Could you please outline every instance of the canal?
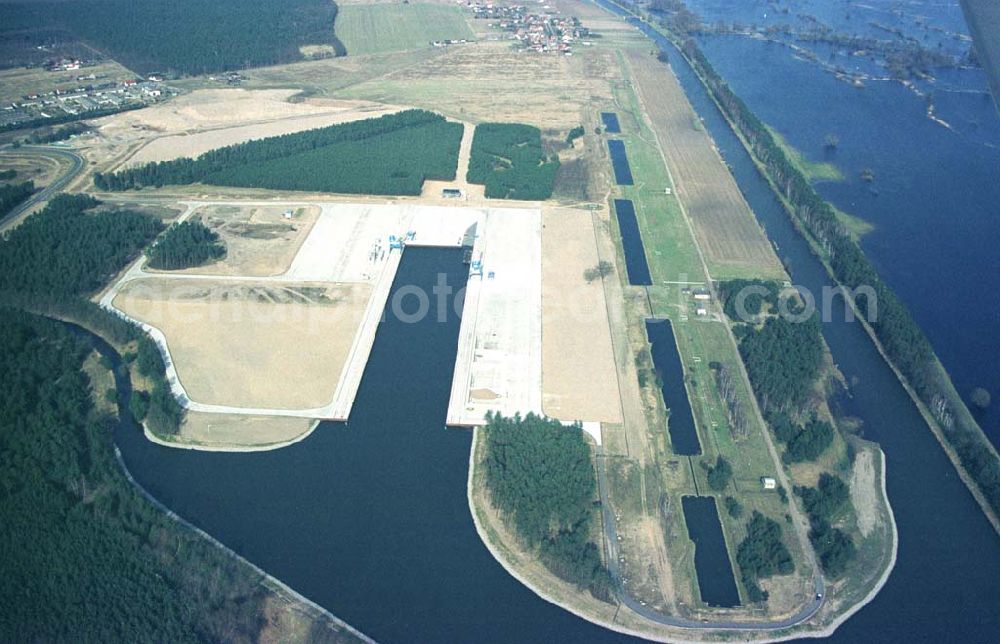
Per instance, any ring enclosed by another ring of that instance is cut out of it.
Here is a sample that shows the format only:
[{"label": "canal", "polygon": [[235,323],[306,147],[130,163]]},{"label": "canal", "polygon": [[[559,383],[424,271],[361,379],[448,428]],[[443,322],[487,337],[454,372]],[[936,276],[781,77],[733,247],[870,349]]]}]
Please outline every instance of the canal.
[{"label": "canal", "polygon": [[621,133],[620,123],[617,114],[613,112],[601,112],[601,118],[604,125],[605,132],[612,134],[616,134]]},{"label": "canal", "polygon": [[[842,301],[838,299],[830,320],[823,323],[822,330],[837,365],[853,387],[842,412],[862,419],[864,437],[878,442],[887,455],[887,490],[900,534],[897,563],[885,587],[874,600],[840,627],[831,639],[835,642],[890,642],[993,641],[1000,630],[1000,612],[995,610],[1000,572],[1000,540],[890,368],[884,362],[860,324],[846,321]],[[674,49],[671,64],[694,108],[703,119],[751,207],[788,264],[794,282],[818,293],[832,282],[794,227],[769,187],[687,63]],[[640,26],[665,49],[673,47],[646,25]]]},{"label": "canal", "polygon": [[619,185],[633,185],[634,181],[627,155],[625,146],[623,140],[613,139],[609,139],[608,145],[613,167],[616,183]]},{"label": "canal", "polygon": [[688,533],[695,546],[695,555],[694,560],[701,599],[708,605],[720,607],[734,607],[740,604],[738,592],[723,533],[715,498],[710,496],[684,496],[681,501]]},{"label": "canal", "polygon": [[[458,337],[459,318],[449,311],[441,322],[433,308],[420,322],[406,323],[389,314],[381,323],[349,423],[323,423],[305,440],[277,451],[252,453],[211,453],[166,448],[148,442],[138,430],[121,427],[115,437],[126,464],[136,480],[161,502],[241,555],[379,642],[611,642],[626,639],[542,600],[508,574],[483,545],[472,523],[466,494],[471,432],[444,426]],[[431,291],[441,272],[456,289],[465,283],[468,271],[460,249],[407,248],[393,286],[393,294],[408,284]]]}]

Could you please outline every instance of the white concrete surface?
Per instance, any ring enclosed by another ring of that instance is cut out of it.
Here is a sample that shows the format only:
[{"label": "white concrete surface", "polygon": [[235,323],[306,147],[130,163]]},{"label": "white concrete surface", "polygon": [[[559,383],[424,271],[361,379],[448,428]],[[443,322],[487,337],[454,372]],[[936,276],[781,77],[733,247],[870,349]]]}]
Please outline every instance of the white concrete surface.
[{"label": "white concrete surface", "polygon": [[[470,278],[461,328],[454,384],[448,414],[449,423],[461,425],[482,424],[486,411],[493,410],[507,415],[541,411],[541,221],[539,209],[494,209],[406,204],[322,203],[319,217],[285,274],[265,277],[227,276],[184,273],[149,273],[144,270],[145,259],[140,257],[100,299],[100,305],[140,325],[155,340],[163,355],[172,392],[185,408],[200,412],[284,416],[347,420],[352,408],[402,254],[390,248],[390,236],[403,237],[413,233],[406,245],[459,247],[473,226],[478,232],[474,257],[483,259],[484,276]],[[277,409],[201,403],[189,397],[173,363],[168,338],[157,328],[128,316],[114,307],[114,300],[124,286],[135,279],[150,278],[174,280],[210,280],[214,282],[286,282],[369,283],[374,287],[336,388],[326,406],[307,409]],[[203,202],[191,201],[181,219],[187,219],[203,205],[263,206],[287,206],[318,205],[304,202],[247,201]],[[475,400],[470,393],[475,390],[492,391],[498,396],[493,400]]]},{"label": "white concrete surface", "polygon": [[508,415],[532,412],[541,415],[541,215],[539,209],[488,209],[478,228],[472,259],[482,261],[482,275],[470,275],[460,333],[459,346],[447,418],[449,424],[472,426],[484,424],[485,413],[492,411]]}]

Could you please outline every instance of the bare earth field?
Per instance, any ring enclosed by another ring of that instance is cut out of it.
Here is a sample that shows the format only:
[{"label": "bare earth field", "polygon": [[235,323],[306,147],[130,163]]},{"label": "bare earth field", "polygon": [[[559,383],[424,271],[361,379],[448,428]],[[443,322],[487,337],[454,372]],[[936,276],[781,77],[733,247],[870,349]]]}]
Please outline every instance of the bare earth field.
[{"label": "bare earth field", "polygon": [[399,111],[397,107],[355,100],[340,100],[324,98],[293,99],[299,92],[293,89],[257,89],[211,88],[194,90],[163,104],[92,120],[98,137],[87,144],[84,153],[97,169],[106,170],[144,162],[166,160],[183,156],[196,156],[214,148],[260,138],[294,132]]},{"label": "bare earth field", "polygon": [[647,51],[631,50],[627,54],[628,64],[640,99],[665,155],[679,196],[685,207],[713,278],[736,277],[750,274],[783,277],[784,272],[770,243],[742,196],[732,176],[714,148],[714,144],[702,127],[696,127],[697,118],[675,76]]},{"label": "bare earth field", "polygon": [[278,409],[316,408],[331,400],[372,290],[367,284],[335,285],[233,284],[222,281],[183,281],[152,278],[131,281],[114,300],[114,305],[128,315],[159,328],[169,339],[171,355],[179,376],[191,398],[202,403]]},{"label": "bare earth field", "polygon": [[324,127],[365,118],[372,118],[399,111],[395,106],[357,105],[352,102],[341,109],[325,113],[302,116],[289,116],[271,122],[159,137],[142,148],[126,162],[124,166],[133,166],[151,162],[171,160],[181,157],[196,157],[213,149],[259,139]]},{"label": "bare earth field", "polygon": [[[311,230],[320,212],[319,206],[263,206],[207,205],[198,209],[193,216],[218,234],[226,247],[226,256],[221,260],[210,265],[169,272],[175,274],[228,275],[251,276],[275,276],[286,271]],[[290,209],[295,214],[291,220],[283,218],[283,213]]]},{"label": "bare earth field", "polygon": [[377,78],[350,86],[343,91],[343,95],[375,101],[402,103],[437,110],[455,118],[474,121],[507,121],[531,123],[540,127],[565,131],[579,124],[586,110],[594,101],[610,100],[608,80],[620,73],[613,52],[593,50],[585,56],[571,57],[533,54],[514,50],[509,42],[482,42],[469,46],[448,47],[439,55]]},{"label": "bare earth field", "polygon": [[603,284],[600,279],[588,283],[584,278],[583,272],[599,262],[591,215],[588,211],[564,209],[544,209],[542,239],[542,398],[543,410],[547,415],[564,420],[580,420],[618,423],[623,420]]}]

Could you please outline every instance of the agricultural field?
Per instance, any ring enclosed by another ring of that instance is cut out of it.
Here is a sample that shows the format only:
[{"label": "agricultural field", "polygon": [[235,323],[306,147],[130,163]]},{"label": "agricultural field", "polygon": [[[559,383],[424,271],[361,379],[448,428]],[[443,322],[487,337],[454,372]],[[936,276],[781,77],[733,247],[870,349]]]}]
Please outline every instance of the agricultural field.
[{"label": "agricultural field", "polygon": [[784,277],[784,271],[767,237],[743,198],[735,182],[702,126],[673,74],[647,50],[634,49],[626,52],[628,67],[635,81],[639,98],[672,172],[677,192],[683,203],[713,279],[732,277]]},{"label": "agricultural field", "polygon": [[704,284],[704,271],[697,248],[691,241],[691,234],[684,217],[671,175],[665,166],[655,138],[647,123],[641,117],[642,113],[633,88],[625,84],[615,86],[614,93],[617,112],[622,125],[622,134],[615,137],[624,140],[632,171],[636,178],[634,186],[619,186],[622,196],[633,200],[653,283],[688,281]]},{"label": "agricultural field", "polygon": [[[622,77],[614,52],[595,47],[584,56],[551,56],[529,55],[514,49],[508,42],[478,42],[473,46],[459,46],[400,54],[406,61],[386,73],[362,80],[345,79],[339,94],[345,97],[395,104],[405,104],[432,110],[460,120],[476,122],[516,122],[532,124],[546,131],[556,130],[561,140],[571,128],[578,126],[585,114],[601,101],[610,99],[608,80]],[[338,77],[315,80],[320,87],[329,87]],[[331,67],[334,61],[322,61]]]},{"label": "agricultural field", "polygon": [[349,2],[340,3],[335,25],[335,31],[349,56],[431,47],[434,41],[473,39],[474,35],[467,21],[467,13],[463,8],[452,5],[425,3],[396,4],[384,3]]}]

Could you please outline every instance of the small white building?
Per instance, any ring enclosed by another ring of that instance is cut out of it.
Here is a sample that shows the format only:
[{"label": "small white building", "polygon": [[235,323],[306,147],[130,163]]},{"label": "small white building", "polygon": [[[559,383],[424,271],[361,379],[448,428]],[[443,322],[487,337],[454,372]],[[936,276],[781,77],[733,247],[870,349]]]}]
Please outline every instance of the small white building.
[{"label": "small white building", "polygon": [[776,489],[777,485],[776,480],[772,477],[761,477],[761,482],[764,490],[771,490]]}]

